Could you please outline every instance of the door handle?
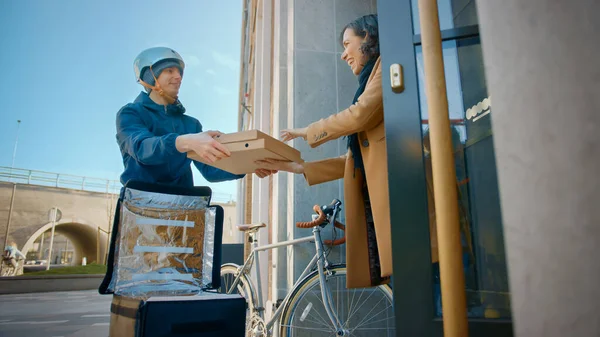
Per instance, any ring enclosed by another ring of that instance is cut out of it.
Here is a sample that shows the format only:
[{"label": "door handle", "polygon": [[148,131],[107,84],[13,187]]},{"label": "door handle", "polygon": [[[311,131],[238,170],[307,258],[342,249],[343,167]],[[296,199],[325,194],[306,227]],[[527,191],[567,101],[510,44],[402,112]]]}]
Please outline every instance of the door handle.
[{"label": "door handle", "polygon": [[395,63],[390,66],[390,78],[392,91],[396,93],[400,93],[404,91],[403,70],[402,65]]}]

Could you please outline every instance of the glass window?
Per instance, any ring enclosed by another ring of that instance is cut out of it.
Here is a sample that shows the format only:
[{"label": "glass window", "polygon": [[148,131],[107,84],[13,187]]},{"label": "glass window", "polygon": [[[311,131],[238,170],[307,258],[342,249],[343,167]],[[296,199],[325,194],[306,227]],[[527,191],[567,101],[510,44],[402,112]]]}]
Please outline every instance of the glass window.
[{"label": "glass window", "polygon": [[[443,51],[449,108],[449,116],[451,121],[455,162],[461,234],[463,247],[463,258],[466,280],[468,313],[471,318],[510,318],[510,302],[503,236],[503,232],[491,124],[491,100],[487,92],[483,62],[479,38],[475,38],[447,41],[443,43]],[[423,57],[421,47],[417,45],[416,50],[424,150],[425,159],[434,279],[434,289],[436,301],[436,312],[438,316],[442,315],[439,285],[439,272],[437,248],[435,208],[433,197],[433,187],[429,149],[428,109],[424,89],[424,80]]]},{"label": "glass window", "polygon": [[[450,29],[478,24],[475,0],[438,0],[438,12],[441,30],[445,30]],[[411,2],[412,10],[414,35],[420,35],[420,24],[418,6],[418,0],[412,0]]]}]

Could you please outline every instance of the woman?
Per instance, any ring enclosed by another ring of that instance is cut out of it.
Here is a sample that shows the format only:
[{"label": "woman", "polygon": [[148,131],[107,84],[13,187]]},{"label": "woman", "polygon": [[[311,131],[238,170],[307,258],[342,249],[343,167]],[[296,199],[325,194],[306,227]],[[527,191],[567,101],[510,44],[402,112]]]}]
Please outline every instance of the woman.
[{"label": "woman", "polygon": [[346,224],[347,288],[354,288],[374,286],[387,283],[392,273],[392,264],[387,159],[381,81],[381,71],[378,36],[378,23],[376,15],[366,15],[347,25],[342,31],[340,41],[344,48],[341,58],[347,62],[352,71],[358,78],[359,86],[351,106],[343,111],[313,123],[307,127],[282,131],[282,140],[287,141],[300,137],[307,141],[312,148],[347,135],[348,145],[348,153],[341,157],[300,164],[270,159],[256,162],[264,169],[292,172],[304,175],[309,185],[313,185],[342,178],[344,179],[344,191]]}]

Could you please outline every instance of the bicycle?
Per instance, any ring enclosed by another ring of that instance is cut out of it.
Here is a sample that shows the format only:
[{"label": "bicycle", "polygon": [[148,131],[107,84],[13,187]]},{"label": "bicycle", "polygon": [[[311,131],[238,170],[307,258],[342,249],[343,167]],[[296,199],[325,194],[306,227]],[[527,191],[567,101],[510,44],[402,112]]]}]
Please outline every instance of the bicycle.
[{"label": "bicycle", "polygon": [[3,255],[2,257],[2,261],[0,267],[0,276],[6,277],[9,276],[19,276],[23,274],[24,259],[16,259],[17,267],[15,268],[11,262],[11,258]]},{"label": "bicycle", "polygon": [[[335,240],[321,240],[321,229],[330,224],[343,231],[345,226],[335,220],[341,208],[341,202],[335,198],[330,205],[320,206],[316,205],[312,208],[316,213],[312,221],[295,223],[298,228],[312,228],[313,235],[293,240],[258,246],[256,236],[260,228],[265,228],[266,224],[246,225],[238,225],[238,230],[248,232],[252,249],[244,265],[224,264],[221,268],[222,285],[220,291],[230,294],[237,291],[247,300],[246,337],[273,336],[279,323],[279,336],[395,336],[394,318],[392,306],[392,290],[387,284],[371,288],[346,289],[346,264],[331,265],[328,261],[325,252],[324,245],[331,246],[345,243],[345,236]],[[256,286],[249,276],[254,263],[259,271],[258,252],[270,250],[276,248],[295,245],[310,242],[315,242],[316,253],[303,272],[278,306],[271,319],[264,321],[264,307],[261,293],[255,290],[261,288],[260,272],[256,273]]]}]

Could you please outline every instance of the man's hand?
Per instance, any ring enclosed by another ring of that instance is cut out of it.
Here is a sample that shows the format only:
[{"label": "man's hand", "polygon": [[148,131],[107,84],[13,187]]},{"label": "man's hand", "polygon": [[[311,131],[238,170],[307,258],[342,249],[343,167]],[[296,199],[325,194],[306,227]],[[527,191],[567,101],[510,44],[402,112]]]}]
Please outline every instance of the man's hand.
[{"label": "man's hand", "polygon": [[223,133],[216,131],[206,131],[201,133],[181,135],[176,138],[176,147],[179,152],[183,153],[193,151],[209,163],[213,163],[218,160],[227,157],[231,155],[230,151],[224,146],[213,138]]},{"label": "man's hand", "polygon": [[256,171],[255,169],[255,174],[260,178],[264,178],[278,172],[277,170],[261,169],[257,169]]},{"label": "man's hand", "polygon": [[255,162],[259,167],[260,169],[264,169],[274,171],[282,171],[295,173],[300,174],[304,174],[304,167],[300,164],[295,162],[279,160],[275,159],[266,159],[262,160],[259,160]]},{"label": "man's hand", "polygon": [[281,131],[281,135],[282,141],[286,142],[293,139],[300,137],[304,139],[305,141],[307,138],[307,129],[306,127],[304,128],[290,129],[286,129]]}]

